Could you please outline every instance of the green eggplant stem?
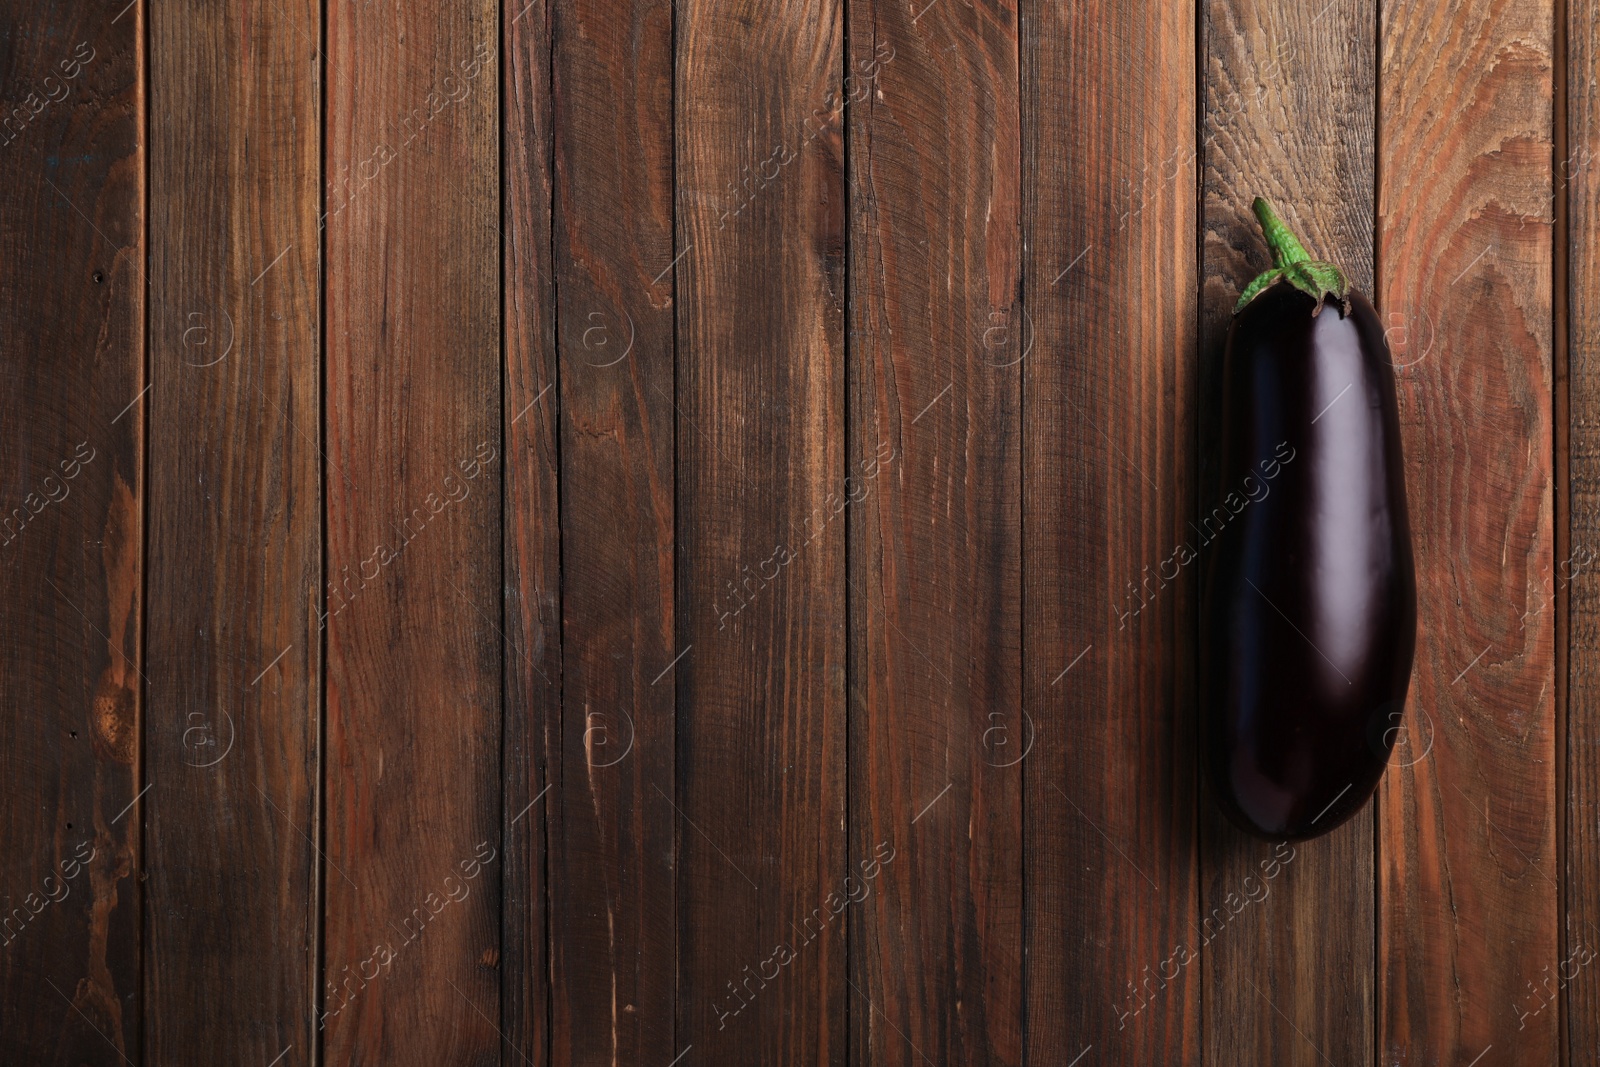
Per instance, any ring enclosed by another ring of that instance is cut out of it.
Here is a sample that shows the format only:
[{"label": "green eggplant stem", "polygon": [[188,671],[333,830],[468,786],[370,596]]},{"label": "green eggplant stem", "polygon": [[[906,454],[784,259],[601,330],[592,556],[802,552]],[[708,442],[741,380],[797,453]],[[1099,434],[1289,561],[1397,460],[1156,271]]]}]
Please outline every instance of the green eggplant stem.
[{"label": "green eggplant stem", "polygon": [[1272,257],[1273,268],[1259,275],[1244,289],[1234,310],[1235,315],[1258,295],[1277,281],[1285,281],[1314,299],[1313,316],[1319,314],[1328,295],[1333,295],[1341,301],[1341,308],[1348,292],[1348,281],[1342,270],[1332,263],[1313,259],[1265,198],[1256,197],[1251,207],[1260,224]]},{"label": "green eggplant stem", "polygon": [[1310,261],[1311,257],[1290,229],[1281,221],[1270,202],[1259,196],[1253,200],[1252,209],[1259,222],[1272,255],[1273,262],[1276,267],[1282,268],[1294,263]]}]

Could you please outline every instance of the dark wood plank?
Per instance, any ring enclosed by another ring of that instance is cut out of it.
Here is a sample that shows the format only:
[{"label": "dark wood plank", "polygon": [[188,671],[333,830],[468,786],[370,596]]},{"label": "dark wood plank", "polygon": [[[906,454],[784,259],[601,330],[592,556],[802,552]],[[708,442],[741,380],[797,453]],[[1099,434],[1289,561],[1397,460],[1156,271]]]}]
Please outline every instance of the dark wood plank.
[{"label": "dark wood plank", "polygon": [[[1375,198],[1376,18],[1373,0],[1322,6],[1271,0],[1211,0],[1205,6],[1202,347],[1202,396],[1216,396],[1222,351],[1238,291],[1270,262],[1249,204],[1257,194],[1272,199],[1313,254],[1340,263],[1358,290],[1373,293],[1373,214]],[[1281,849],[1253,840],[1232,827],[1206,795],[1202,805],[1202,926],[1207,940],[1204,1027],[1208,1061],[1287,1064],[1368,1063],[1373,1060],[1374,814],[1366,811],[1323,838]],[[1200,514],[1208,513],[1233,487],[1217,485],[1208,472],[1202,476]],[[1213,439],[1218,402],[1201,403],[1202,439]],[[1203,917],[1231,915],[1228,895],[1251,903],[1220,928]],[[1266,880],[1261,863],[1278,864],[1279,877]]]},{"label": "dark wood plank", "polygon": [[1417,1062],[1551,1064],[1559,1060],[1555,1009],[1519,1021],[1518,1006],[1558,954],[1553,641],[1554,611],[1542,602],[1553,577],[1551,367],[1552,2],[1459,0],[1438,6],[1381,5],[1379,307],[1424,316],[1435,334],[1427,356],[1407,354],[1399,392],[1418,571],[1419,652],[1408,713],[1413,726],[1432,728],[1430,755],[1384,776],[1379,809],[1379,1055],[1383,1062]]},{"label": "dark wood plank", "polygon": [[1559,959],[1547,962],[1517,990],[1518,1015],[1541,1016],[1558,1010],[1557,993],[1565,997],[1567,1067],[1600,1067],[1600,972],[1592,967],[1600,953],[1600,846],[1594,815],[1600,808],[1600,691],[1600,494],[1600,83],[1594,75],[1600,60],[1600,5],[1594,0],[1567,0],[1564,31],[1566,68],[1564,110],[1565,133],[1554,176],[1553,216],[1566,224],[1566,292],[1557,291],[1558,308],[1565,296],[1565,336],[1557,335],[1558,353],[1563,340],[1568,370],[1565,441],[1558,436],[1557,461],[1566,456],[1569,493],[1557,497],[1557,520],[1569,531],[1565,544],[1558,546],[1552,601],[1567,608],[1567,647],[1565,769],[1564,913]]},{"label": "dark wood plank", "polygon": [[672,9],[665,1],[559,0],[555,5],[555,231],[560,364],[563,704],[559,780],[551,795],[551,879],[552,1063],[606,1062],[666,1065],[675,1059],[676,921],[673,902],[675,811],[661,799],[674,782],[674,690],[661,672],[674,657],[674,521],[673,274],[654,281],[673,257]]},{"label": "dark wood plank", "polygon": [[864,899],[851,914],[851,1059],[860,1063],[1019,1063],[1022,1055],[1022,780],[1027,731],[1021,712],[1021,378],[1019,81],[1016,4],[933,6],[922,14],[902,3],[871,1],[850,6],[849,60],[842,103],[850,130],[851,236],[850,462],[845,483],[850,533],[852,871]]},{"label": "dark wood plank", "polygon": [[1025,704],[1039,736],[1026,764],[1027,1039],[1030,1061],[1068,1063],[1091,1045],[1093,1063],[1181,1063],[1199,1058],[1199,962],[1174,960],[1174,946],[1194,943],[1196,924],[1196,792],[1189,636],[1194,605],[1192,567],[1162,585],[1156,571],[1187,538],[1193,508],[1196,249],[1194,96],[1195,10],[1189,2],[1143,8],[1114,3],[1063,5],[1030,0],[1023,5],[1025,304],[1034,347],[1023,365]]},{"label": "dark wood plank", "polygon": [[500,339],[499,8],[488,2],[328,7],[328,81],[326,308],[327,567],[326,780],[325,1058],[327,1063],[486,1064],[501,1061],[499,956],[502,807],[501,475],[502,417]]},{"label": "dark wood plank", "polygon": [[321,646],[319,267],[320,137],[319,6],[311,0],[284,0],[256,11],[196,3],[156,6],[151,24],[150,261],[151,337],[149,559],[146,671],[150,678],[145,770],[153,789],[146,798],[146,1051],[151,1063],[310,1061],[320,908],[315,847]]},{"label": "dark wood plank", "polygon": [[0,675],[6,680],[0,720],[0,818],[7,844],[4,880],[0,887],[0,1058],[9,1063],[76,1065],[140,1060],[139,957],[140,780],[143,428],[143,333],[144,293],[141,14],[80,2],[49,5],[6,3],[0,47],[0,283],[0,418],[7,429],[0,492]]},{"label": "dark wood plank", "polygon": [[543,0],[527,4],[502,4],[503,77],[503,232],[505,391],[502,419],[506,445],[504,546],[505,558],[505,680],[503,836],[505,841],[501,951],[503,1064],[545,1064],[548,1044],[549,1003],[547,821],[558,773],[550,758],[560,735],[561,599],[554,282],[551,261],[552,164],[551,159],[551,6]]},{"label": "dark wood plank", "polygon": [[843,901],[847,900],[845,805],[845,588],[843,524],[830,522],[845,496],[843,334],[845,217],[842,128],[830,108],[842,90],[843,26],[838,0],[755,6],[723,0],[684,0],[675,10],[676,265],[660,262],[655,302],[676,277],[678,378],[678,646],[660,684],[675,683],[678,714],[677,790],[661,783],[657,802],[677,808],[679,949],[678,1043],[703,1063],[813,1064],[844,1059],[846,992]]}]

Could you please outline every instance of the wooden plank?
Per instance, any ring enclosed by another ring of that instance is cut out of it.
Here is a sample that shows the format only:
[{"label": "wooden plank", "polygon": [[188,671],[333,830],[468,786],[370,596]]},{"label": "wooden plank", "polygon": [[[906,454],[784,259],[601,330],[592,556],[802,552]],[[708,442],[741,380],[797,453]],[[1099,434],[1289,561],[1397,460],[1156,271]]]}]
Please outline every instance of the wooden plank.
[{"label": "wooden plank", "polygon": [[833,107],[842,89],[842,17],[837,0],[751,7],[731,0],[688,0],[676,6],[675,121],[677,211],[675,264],[662,261],[653,299],[676,277],[678,377],[678,647],[659,684],[675,683],[678,717],[677,789],[659,785],[657,802],[677,809],[679,943],[678,1040],[700,1063],[836,1063],[845,1057],[845,921],[839,903],[846,900],[844,530],[837,522],[803,545],[845,499],[843,328],[845,231],[842,128]]},{"label": "wooden plank", "polygon": [[1139,8],[1113,3],[1063,5],[1030,0],[1023,7],[1025,305],[1034,345],[1023,365],[1025,704],[1039,736],[1026,767],[1027,1043],[1031,1062],[1066,1062],[1088,1052],[1096,1063],[1180,1063],[1198,1058],[1200,969],[1175,958],[1174,946],[1193,942],[1196,916],[1196,792],[1189,636],[1194,605],[1192,568],[1169,580],[1152,577],[1185,539],[1194,505],[1193,480],[1196,254],[1194,94],[1195,10],[1189,2]]},{"label": "wooden plank", "polygon": [[326,703],[325,1054],[326,1063],[485,1064],[501,1060],[499,973],[502,800],[501,478],[502,420],[500,340],[499,5],[477,0],[467,4],[422,3],[405,7],[333,5],[328,8],[327,252],[326,509],[328,591]]},{"label": "wooden plank", "polygon": [[182,1064],[310,1059],[320,911],[315,847],[321,638],[319,230],[320,173],[319,8],[312,0],[287,0],[256,11],[204,4],[158,5],[152,12],[150,203],[151,394],[147,666],[150,715],[144,768],[153,788],[146,798],[146,1054],[151,1062]]},{"label": "wooden plank", "polygon": [[1551,367],[1552,3],[1459,0],[1439,6],[1382,5],[1378,286],[1384,311],[1421,315],[1434,331],[1431,350],[1404,369],[1399,392],[1418,571],[1419,639],[1409,716],[1433,731],[1430,755],[1384,777],[1379,814],[1379,1056],[1386,1062],[1546,1064],[1559,1060],[1556,1010],[1518,1019],[1527,984],[1558,963],[1553,610],[1543,602],[1553,577]]},{"label": "wooden plank", "polygon": [[[1373,214],[1375,198],[1376,16],[1373,0],[1324,6],[1269,0],[1212,0],[1205,6],[1202,348],[1202,440],[1215,440],[1222,352],[1237,293],[1270,262],[1249,204],[1257,194],[1272,199],[1313,254],[1340,264],[1360,291],[1373,293]],[[1204,1022],[1208,1061],[1316,1065],[1373,1062],[1374,815],[1364,812],[1324,838],[1281,848],[1249,838],[1229,824],[1207,795],[1203,805],[1201,907],[1206,979]],[[1207,514],[1234,487],[1219,485],[1209,470],[1202,474],[1200,514]],[[1248,903],[1236,914],[1228,896]]]},{"label": "wooden plank", "polygon": [[673,276],[657,277],[673,257],[672,9],[668,3],[560,0],[555,5],[556,171],[555,256],[559,302],[562,580],[563,707],[558,785],[548,799],[551,822],[551,879],[552,1064],[595,1061],[665,1065],[675,1059],[676,920],[673,889],[676,812],[662,798],[674,782],[674,691],[661,672],[674,656],[674,453]]},{"label": "wooden plank", "polygon": [[1022,1055],[1022,762],[1028,740],[1021,709],[1021,377],[1019,80],[1016,4],[932,6],[919,18],[912,5],[871,0],[852,6],[844,105],[850,131],[851,225],[850,461],[845,485],[850,529],[852,871],[864,898],[851,915],[851,1056],[860,1063],[1020,1063]]},{"label": "wooden plank", "polygon": [[[1600,1067],[1600,983],[1592,966],[1600,952],[1600,838],[1594,815],[1600,808],[1600,650],[1600,548],[1600,83],[1594,75],[1600,60],[1600,5],[1594,0],[1567,0],[1564,33],[1566,68],[1564,97],[1557,92],[1565,127],[1554,176],[1553,216],[1565,225],[1565,292],[1558,287],[1557,352],[1564,340],[1568,373],[1565,442],[1558,435],[1557,462],[1567,456],[1568,493],[1557,497],[1558,534],[1563,524],[1569,533],[1565,544],[1558,544],[1554,583],[1556,607],[1567,606],[1565,850],[1562,872],[1564,911],[1559,959],[1545,962],[1518,990],[1517,1010],[1537,1017],[1561,1010],[1568,1026],[1565,1038],[1568,1067]],[[1558,315],[1564,297],[1565,323]]]},{"label": "wooden plank", "polygon": [[6,4],[0,49],[0,278],[0,417],[7,429],[0,483],[0,675],[5,681],[0,723],[0,816],[7,856],[0,892],[0,1002],[6,1006],[2,1044],[7,1062],[70,1065],[140,1060],[139,955],[140,782],[142,529],[144,292],[141,11],[108,12],[103,4]]},{"label": "wooden plank", "polygon": [[549,1015],[547,819],[560,771],[549,760],[560,733],[561,630],[560,623],[561,576],[558,468],[555,315],[551,245],[552,179],[551,142],[551,5],[537,0],[530,4],[502,4],[503,190],[503,244],[505,377],[502,432],[506,443],[504,547],[505,702],[502,831],[505,843],[501,947],[502,1063],[546,1063]]}]

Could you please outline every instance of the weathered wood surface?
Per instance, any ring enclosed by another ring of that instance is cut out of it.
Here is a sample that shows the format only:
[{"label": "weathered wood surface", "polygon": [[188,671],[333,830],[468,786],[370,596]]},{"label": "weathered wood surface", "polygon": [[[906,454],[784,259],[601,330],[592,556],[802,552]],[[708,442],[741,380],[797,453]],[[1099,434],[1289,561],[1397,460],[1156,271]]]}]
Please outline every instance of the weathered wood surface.
[{"label": "weathered wood surface", "polygon": [[653,790],[677,814],[678,1042],[709,1062],[781,1064],[837,1062],[845,1056],[847,999],[844,900],[848,901],[845,790],[846,597],[844,524],[837,519],[845,498],[844,337],[846,209],[842,120],[839,110],[844,26],[838,0],[752,6],[725,0],[689,0],[677,6],[675,76],[676,245],[658,283],[675,285],[677,354],[677,643],[661,684],[675,684],[678,715],[676,780]]},{"label": "weathered wood surface", "polygon": [[[1595,725],[1599,182],[1593,0],[1452,0],[1442,6],[1228,0],[1154,4],[851,0],[560,0],[214,6],[56,0],[0,10],[0,413],[6,417],[0,543],[0,820],[8,857],[0,893],[0,1059],[7,1063],[926,1064],[1599,1064],[1600,728]],[[1194,568],[1171,565],[1209,491],[1200,441],[1232,298],[1265,258],[1246,205],[1260,192],[1377,301],[1395,349],[1423,618],[1412,700],[1378,803],[1330,837],[1281,848],[1244,839],[1214,813],[1195,758]]]},{"label": "weathered wood surface", "polygon": [[552,141],[551,60],[552,3],[537,1],[501,10],[502,165],[502,216],[496,229],[501,245],[504,373],[500,431],[505,442],[503,628],[504,683],[501,830],[504,844],[500,948],[502,1063],[543,1063],[550,1045],[550,936],[547,853],[552,798],[558,778],[561,725],[561,560],[554,284],[551,256]]},{"label": "weathered wood surface", "polygon": [[[1028,740],[1021,702],[1021,424],[1022,328],[1018,47],[1016,5],[933,7],[919,20],[905,4],[852,4],[849,61],[840,101],[850,135],[850,461],[841,487],[850,535],[851,819],[850,876],[863,898],[852,915],[851,1059],[865,1063],[1019,1063],[1022,1055],[1022,760]],[[953,999],[963,1004],[958,1026],[949,1017]],[[842,532],[823,529],[815,548]]]},{"label": "weathered wood surface", "polygon": [[1030,1],[1023,8],[1025,266],[1023,467],[1024,705],[1037,739],[1026,762],[1027,1040],[1030,1062],[1178,1063],[1199,1057],[1201,973],[1195,963],[1161,969],[1178,944],[1197,940],[1198,875],[1190,616],[1194,609],[1192,573],[1166,581],[1150,578],[1188,534],[1193,507],[1196,248],[1194,100],[1195,12],[1189,3],[1138,11],[1116,3],[1071,7]]},{"label": "weathered wood surface", "polygon": [[34,1064],[110,1063],[141,1055],[141,883],[141,745],[145,384],[143,342],[145,298],[143,96],[140,13],[83,2],[36,5],[12,1],[0,9],[0,318],[0,419],[5,429],[0,491],[0,828],[5,844],[0,909],[0,1060]]},{"label": "weathered wood surface", "polygon": [[[675,540],[674,275],[663,270],[673,259],[672,9],[668,3],[562,0],[554,6],[555,104],[555,240],[559,373],[561,521],[562,715],[554,788],[547,800],[550,823],[550,926],[552,1063],[670,1063],[674,1058],[677,939],[673,854],[678,815],[662,797],[674,795],[674,684],[661,674],[675,656]],[[521,521],[547,522],[548,511]]]},{"label": "weathered wood surface", "polygon": [[429,3],[404,7],[329,5],[326,36],[327,108],[325,459],[326,522],[325,943],[320,1023],[325,1063],[427,1064],[500,1062],[502,823],[502,550],[502,413],[499,122],[500,22],[495,4]]},{"label": "weathered wood surface", "polygon": [[1557,515],[1566,522],[1567,538],[1559,547],[1553,580],[1560,606],[1572,605],[1567,617],[1565,774],[1566,782],[1565,862],[1560,875],[1566,910],[1557,942],[1559,959],[1545,962],[1518,992],[1527,997],[1518,1010],[1561,1011],[1567,1021],[1566,1050],[1568,1067],[1600,1066],[1600,986],[1589,966],[1600,954],[1600,830],[1594,815],[1600,808],[1600,644],[1600,586],[1594,577],[1600,565],[1600,77],[1600,7],[1591,0],[1568,0],[1565,33],[1564,119],[1558,110],[1558,147],[1549,208],[1558,225],[1565,224],[1566,277],[1561,276],[1562,256],[1557,256],[1557,279],[1567,284],[1556,292],[1557,307],[1567,311],[1566,329],[1557,315],[1556,351],[1567,358],[1556,371],[1568,370],[1566,435],[1558,434],[1556,460],[1567,459],[1570,474],[1569,491],[1557,497]]},{"label": "weathered wood surface", "polygon": [[[146,641],[145,820],[145,888],[145,1051],[149,1062],[200,1064],[310,1056],[317,1035],[307,1010],[317,987],[320,906],[316,849],[321,658],[320,255],[320,89],[314,48],[321,29],[317,4],[295,0],[251,14],[225,5],[158,5],[151,11],[150,316],[148,624]],[[196,65],[194,55],[213,55],[218,62]]]},{"label": "weathered wood surface", "polygon": [[1384,312],[1421,319],[1432,349],[1400,355],[1399,393],[1418,576],[1419,640],[1406,726],[1428,753],[1385,776],[1379,795],[1378,1057],[1384,1062],[1468,1062],[1485,1054],[1506,1065],[1557,1063],[1559,1010],[1530,1001],[1527,984],[1560,963],[1554,619],[1552,381],[1552,4],[1467,0],[1428,8],[1383,5],[1381,30],[1378,292]]},{"label": "weathered wood surface", "polygon": [[1558,431],[1556,459],[1569,464],[1569,492],[1557,497],[1557,514],[1568,530],[1552,576],[1557,610],[1569,603],[1566,686],[1565,783],[1565,860],[1559,876],[1566,906],[1554,961],[1545,961],[1518,990],[1520,1012],[1561,1012],[1567,1023],[1565,1050],[1569,1067],[1600,1066],[1600,984],[1590,966],[1600,955],[1600,831],[1595,815],[1600,809],[1600,587],[1595,575],[1600,566],[1600,76],[1600,5],[1591,0],[1567,0],[1565,34],[1564,119],[1558,110],[1558,148],[1549,208],[1567,256],[1557,256],[1557,307],[1567,311],[1565,330],[1558,313],[1555,352],[1565,354],[1566,380],[1568,407],[1564,438]]}]

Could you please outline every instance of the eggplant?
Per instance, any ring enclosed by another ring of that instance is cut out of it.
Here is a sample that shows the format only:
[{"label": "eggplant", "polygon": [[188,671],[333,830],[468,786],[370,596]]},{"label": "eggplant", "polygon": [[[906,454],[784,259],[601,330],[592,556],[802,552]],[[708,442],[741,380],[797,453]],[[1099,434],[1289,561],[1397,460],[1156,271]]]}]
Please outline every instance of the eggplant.
[{"label": "eggplant", "polygon": [[1249,833],[1275,840],[1309,838],[1331,830],[1362,808],[1377,786],[1400,731],[1415,649],[1416,591],[1393,366],[1383,329],[1372,306],[1332,263],[1313,260],[1264,198],[1253,205],[1272,255],[1272,267],[1246,286],[1234,311],[1222,363],[1220,420],[1201,451],[1214,463],[1210,510],[1202,513],[1197,529],[1204,543],[1197,647],[1204,761],[1217,803],[1230,820]]}]

